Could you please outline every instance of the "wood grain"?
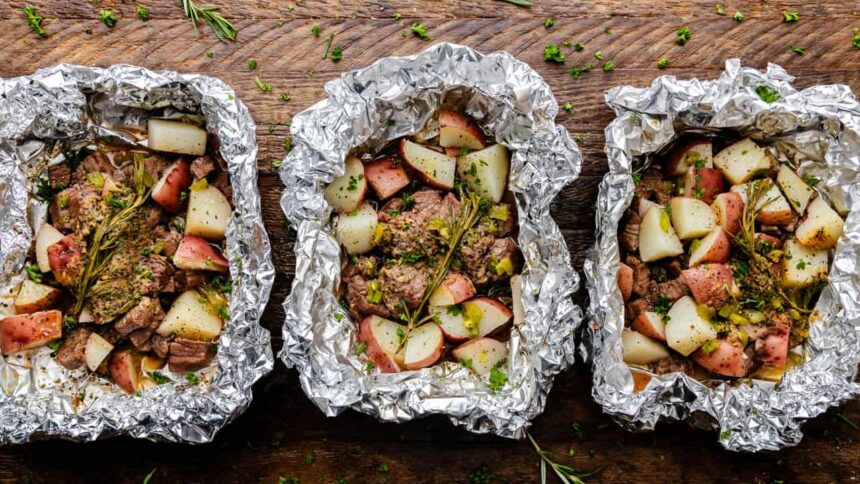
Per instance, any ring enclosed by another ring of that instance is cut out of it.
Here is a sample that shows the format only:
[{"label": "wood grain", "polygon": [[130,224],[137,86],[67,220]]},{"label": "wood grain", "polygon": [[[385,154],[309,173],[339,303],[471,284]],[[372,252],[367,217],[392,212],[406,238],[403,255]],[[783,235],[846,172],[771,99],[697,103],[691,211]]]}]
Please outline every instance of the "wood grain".
[{"label": "wood grain", "polygon": [[[264,218],[272,241],[277,278],[262,324],[272,332],[275,350],[281,347],[282,302],[290,290],[295,262],[292,247],[294,236],[279,207],[281,184],[271,164],[285,155],[283,143],[294,115],[325,96],[324,84],[347,70],[365,67],[380,57],[413,54],[429,46],[408,31],[414,20],[427,24],[432,41],[458,42],[485,51],[505,50],[538,70],[561,103],[570,102],[574,110],[560,113],[558,119],[580,143],[584,159],[581,177],[561,193],[552,207],[578,271],[593,240],[593,205],[600,179],[606,171],[603,130],[613,117],[603,100],[604,90],[617,85],[647,86],[659,75],[706,79],[718,76],[726,59],[738,57],[747,65],[762,68],[775,61],[797,77],[797,87],[840,82],[859,89],[860,50],[851,46],[852,28],[860,25],[860,2],[731,1],[727,11],[741,10],[747,18],[741,23],[716,15],[712,0],[608,0],[600,2],[537,0],[528,10],[497,1],[332,0],[212,2],[224,6],[223,13],[240,29],[237,43],[219,43],[203,25],[197,35],[176,2],[142,1],[150,7],[151,21],[137,20],[134,1],[42,0],[31,2],[45,18],[46,39],[39,38],[27,28],[19,1],[0,0],[0,25],[6,42],[0,56],[0,76],[12,77],[62,62],[102,65],[124,63],[217,76],[232,86],[257,121],[259,181]],[[278,482],[279,477],[300,477],[302,482],[464,482],[482,465],[509,482],[537,482],[539,471],[536,455],[527,443],[470,434],[437,417],[398,425],[380,423],[351,411],[335,419],[326,418],[302,393],[295,373],[278,363],[274,372],[256,385],[253,405],[208,446],[165,445],[122,439],[83,445],[60,442],[42,442],[0,449],[0,483],[29,482],[139,482],[155,468],[153,482]],[[580,470],[607,467],[589,482],[848,482],[857,479],[860,432],[836,417],[837,412],[860,423],[860,404],[855,400],[804,426],[805,440],[796,448],[759,456],[730,454],[718,447],[714,433],[692,430],[683,424],[661,424],[655,433],[629,433],[610,422],[592,402],[588,368],[581,363],[557,379],[545,413],[534,422],[533,434],[545,447]],[[543,62],[543,46],[568,40],[585,44],[582,53],[568,50],[565,66]],[[329,33],[345,53],[340,63],[321,60],[322,44]],[[101,8],[112,8],[121,18],[111,30],[96,20]],[[676,28],[689,25],[694,37],[684,48],[673,44]],[[597,68],[580,78],[571,78],[568,68],[593,63]],[[618,67],[611,73],[600,72],[597,50]],[[800,23],[785,24],[780,13],[792,9],[801,13]],[[253,85],[255,75],[272,84],[273,93],[262,93]],[[671,68],[660,72],[654,63],[662,57],[671,60]],[[805,57],[790,52],[791,44],[809,47]],[[575,421],[585,431],[581,442],[571,427]],[[324,33],[319,39],[310,34],[311,25],[319,25]],[[259,67],[251,73],[245,64],[255,58]],[[556,25],[545,30],[543,20],[552,17]],[[317,457],[312,465],[304,462],[310,452]],[[290,93],[290,102],[280,100],[281,92]],[[582,289],[574,300],[584,303]],[[377,472],[384,462],[390,472]]]}]

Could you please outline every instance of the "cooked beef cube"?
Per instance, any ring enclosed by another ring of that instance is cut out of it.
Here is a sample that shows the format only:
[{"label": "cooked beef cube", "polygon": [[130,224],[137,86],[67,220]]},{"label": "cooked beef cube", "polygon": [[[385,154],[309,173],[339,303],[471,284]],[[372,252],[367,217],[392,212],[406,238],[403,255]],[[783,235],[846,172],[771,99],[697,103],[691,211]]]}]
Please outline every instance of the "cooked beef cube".
[{"label": "cooked beef cube", "polygon": [[633,269],[633,290],[635,294],[645,297],[654,292],[656,288],[656,283],[650,279],[650,271],[647,265],[641,261],[638,257],[632,255],[628,255],[625,260],[625,263]]},{"label": "cooked beef cube", "polygon": [[631,321],[637,317],[640,313],[653,310],[652,303],[648,299],[642,298],[638,298],[640,299],[635,299],[627,303],[627,309],[625,312],[626,320]]},{"label": "cooked beef cube", "polygon": [[410,264],[388,264],[380,270],[379,284],[385,306],[395,314],[402,312],[402,305],[406,304],[411,310],[418,307],[430,283],[431,276],[429,268],[424,263]]},{"label": "cooked beef cube", "polygon": [[202,156],[193,160],[190,167],[191,172],[195,180],[197,180],[205,178],[216,170],[216,165],[214,160],[209,156]]},{"label": "cooked beef cube", "polygon": [[367,279],[375,278],[378,274],[379,262],[379,258],[372,256],[358,256],[345,267],[342,274],[342,279],[349,279],[354,276],[358,275]]},{"label": "cooked beef cube", "polygon": [[379,221],[383,223],[388,223],[400,213],[405,205],[404,201],[400,198],[393,198],[386,203],[378,212]]},{"label": "cooked beef cube", "polygon": [[214,344],[209,342],[195,341],[182,338],[179,338],[169,344],[168,359],[168,366],[171,372],[187,372],[199,370],[209,365],[215,353],[215,348]]},{"label": "cooked beef cube", "polygon": [[149,254],[141,263],[139,270],[137,274],[140,294],[148,296],[155,296],[173,280],[173,268],[166,257],[161,255]]},{"label": "cooked beef cube", "polygon": [[148,327],[132,331],[128,336],[129,339],[134,346],[143,352],[147,352],[152,350],[151,338],[163,319],[163,315],[161,318],[153,318],[149,326]]},{"label": "cooked beef cube", "polygon": [[157,227],[161,219],[162,211],[159,207],[155,206],[150,206],[145,208],[142,216],[142,220],[145,226],[153,229]]},{"label": "cooked beef cube", "polygon": [[169,342],[165,338],[158,334],[152,334],[149,343],[151,347],[151,351],[155,353],[159,358],[166,358],[168,354],[169,350]]},{"label": "cooked beef cube", "polygon": [[182,238],[182,236],[174,227],[167,228],[163,226],[157,226],[153,232],[153,237],[156,243],[161,241],[163,245],[163,254],[168,257],[172,257],[175,253]]},{"label": "cooked beef cube", "polygon": [[86,362],[85,353],[87,342],[92,332],[90,329],[81,327],[74,330],[66,337],[56,354],[57,362],[62,366],[70,370],[75,370],[83,366]]},{"label": "cooked beef cube", "polygon": [[628,209],[624,228],[620,235],[619,240],[621,247],[630,252],[637,252],[639,248],[639,241],[640,227],[642,220],[637,211]]},{"label": "cooked beef cube", "polygon": [[[206,283],[205,275],[202,271],[190,270],[175,270],[174,274],[172,288],[170,282],[163,290],[163,292],[182,292],[202,286]],[[173,289],[172,291],[167,289]]]},{"label": "cooked beef cube", "polygon": [[69,200],[74,188],[67,188],[55,194],[54,198],[49,207],[50,222],[55,228],[62,232],[68,232],[74,230],[74,226],[69,207]]},{"label": "cooked beef cube", "polygon": [[651,364],[651,368],[654,373],[659,375],[663,374],[679,372],[690,375],[692,375],[694,369],[692,360],[673,353],[672,355],[657,361]]},{"label": "cooked beef cube", "polygon": [[105,325],[98,328],[96,332],[103,338],[112,345],[116,346],[121,340],[125,337],[121,334],[112,326]]},{"label": "cooked beef cube", "polygon": [[679,299],[685,295],[689,294],[689,288],[683,276],[676,277],[677,278],[658,284],[656,297],[665,297],[673,302]]},{"label": "cooked beef cube", "polygon": [[86,180],[87,174],[95,172],[108,173],[112,173],[115,169],[106,153],[101,151],[97,151],[86,157],[75,170],[72,176],[72,183],[77,183]]},{"label": "cooked beef cube", "polygon": [[228,173],[223,171],[218,174],[216,181],[211,184],[219,189],[224,195],[233,207],[233,190],[230,182]]},{"label": "cooked beef cube", "polygon": [[84,236],[89,234],[100,214],[106,210],[102,201],[101,190],[87,183],[81,183],[65,189],[56,194],[49,208],[52,224],[60,231],[81,231]]},{"label": "cooked beef cube", "polygon": [[134,331],[148,328],[153,325],[156,321],[160,323],[165,316],[158,299],[143,297],[138,304],[124,315],[114,326],[119,333],[124,335],[128,335]]},{"label": "cooked beef cube", "polygon": [[56,190],[68,187],[71,182],[71,169],[66,163],[50,166],[47,171],[49,184],[52,189]]},{"label": "cooked beef cube", "polygon": [[364,316],[372,314],[387,318],[391,318],[392,314],[382,303],[381,298],[379,303],[372,303],[368,301],[368,287],[370,283],[367,279],[357,275],[347,280],[347,300],[350,313],[354,320],[358,321]]},{"label": "cooked beef cube", "polygon": [[642,176],[635,188],[635,194],[642,199],[646,199],[654,201],[659,204],[664,205],[670,200],[671,194],[666,192],[664,186],[664,182],[662,174],[658,168],[652,166],[642,174]]},{"label": "cooked beef cube", "polygon": [[502,280],[510,276],[506,271],[497,271],[497,264],[506,259],[510,259],[513,268],[517,265],[516,246],[512,239],[508,238],[495,239],[491,234],[471,235],[467,232],[464,242],[459,248],[459,252],[465,271],[475,285],[479,286]]},{"label": "cooked beef cube", "polygon": [[386,208],[387,212],[383,219],[386,224],[379,247],[385,253],[393,257],[398,258],[407,253],[431,257],[441,252],[441,246],[437,240],[437,232],[430,228],[430,221],[434,219],[445,221],[450,220],[454,210],[459,210],[459,201],[450,194],[443,199],[440,192],[433,190],[422,190],[415,193],[411,196],[414,200],[414,205],[407,210],[404,202],[401,206],[392,200],[386,207],[393,207],[400,206],[399,213],[393,216],[391,210],[396,210]]}]

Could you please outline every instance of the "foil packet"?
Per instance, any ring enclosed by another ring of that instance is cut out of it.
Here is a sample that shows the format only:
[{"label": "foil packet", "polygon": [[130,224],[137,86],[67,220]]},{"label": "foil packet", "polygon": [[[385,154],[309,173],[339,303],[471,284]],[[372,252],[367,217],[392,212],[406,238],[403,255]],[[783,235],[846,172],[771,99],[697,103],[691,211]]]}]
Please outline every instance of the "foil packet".
[{"label": "foil packet", "polygon": [[[286,319],[283,329],[284,346],[279,355],[287,366],[297,368],[304,392],[328,417],[350,408],[385,421],[401,422],[433,414],[447,415],[453,423],[478,433],[492,433],[511,438],[523,438],[530,420],[542,411],[555,374],[573,364],[575,352],[573,333],[582,320],[582,312],[571,299],[580,282],[572,268],[566,242],[549,212],[552,199],[580,173],[581,155],[565,129],[554,122],[559,108],[548,86],[533,69],[504,52],[485,55],[463,46],[440,43],[414,56],[383,58],[365,69],[349,72],[325,85],[328,97],[292,118],[293,148],[279,170],[285,186],[281,202],[284,212],[296,231],[296,272],[291,293],[284,303]],[[509,188],[515,196],[519,219],[518,245],[524,257],[522,298],[526,316],[524,323],[512,329],[507,364],[508,384],[496,393],[461,365],[448,362],[421,370],[389,374],[367,374],[364,357],[354,354],[358,321],[352,321],[335,296],[341,273],[340,247],[330,225],[332,210],[322,195],[326,185],[344,172],[344,159],[349,152],[376,154],[392,140],[421,131],[441,105],[472,115],[490,136],[513,151]]]},{"label": "foil packet", "polygon": [[[860,357],[860,214],[860,106],[847,85],[821,85],[798,91],[791,86],[794,78],[777,65],[770,64],[765,72],[743,67],[737,59],[727,60],[724,72],[716,80],[679,80],[669,75],[655,79],[650,88],[618,87],[606,91],[605,100],[617,116],[605,130],[609,172],[601,183],[597,206],[597,241],[584,264],[591,312],[583,350],[593,360],[593,398],[620,424],[629,429],[653,429],[660,419],[683,420],[698,428],[719,430],[719,441],[727,450],[752,452],[778,449],[801,442],[801,423],[856,395],[860,387],[854,382]],[[653,377],[642,391],[635,392],[631,371],[622,359],[621,333],[624,326],[624,305],[615,279],[619,264],[618,228],[620,219],[633,198],[633,173],[647,167],[654,157],[683,133],[718,134],[726,131],[768,142],[777,158],[798,163],[801,176],[814,176],[823,180],[816,186],[846,219],[844,231],[833,256],[829,280],[815,308],[821,319],[812,324],[804,363],[788,371],[780,383],[748,379],[731,382],[720,380],[704,383],[677,372]]]},{"label": "foil packet", "polygon": [[257,186],[255,125],[246,107],[236,99],[234,91],[220,80],[204,76],[152,71],[135,66],[117,65],[106,69],[63,64],[26,76],[0,80],[0,298],[5,307],[13,300],[15,287],[25,278],[23,268],[35,230],[45,220],[46,206],[32,198],[31,184],[45,167],[44,159],[54,164],[63,158],[59,151],[94,145],[98,141],[118,141],[146,147],[145,128],[148,117],[189,117],[204,123],[225,163],[234,189],[233,202],[235,207],[226,238],[233,287],[229,300],[230,319],[220,336],[217,355],[211,366],[199,372],[199,384],[186,383],[184,375],[169,375],[173,381],[130,396],[108,381],[84,370],[69,371],[57,364],[47,346],[0,358],[0,444],[55,438],[80,441],[120,435],[159,441],[199,443],[211,441],[217,431],[245,410],[252,400],[252,384],[272,369],[274,363],[269,332],[258,325],[275,277],[268,238],[263,223]]}]

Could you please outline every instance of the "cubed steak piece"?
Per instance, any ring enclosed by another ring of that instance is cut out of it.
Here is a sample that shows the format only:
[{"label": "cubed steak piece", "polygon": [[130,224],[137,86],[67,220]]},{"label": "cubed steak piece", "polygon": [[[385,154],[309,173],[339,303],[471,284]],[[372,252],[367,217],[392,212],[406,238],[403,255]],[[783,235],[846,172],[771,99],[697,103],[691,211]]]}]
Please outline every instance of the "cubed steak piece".
[{"label": "cubed steak piece", "polygon": [[82,327],[74,330],[67,336],[58,350],[56,356],[57,362],[66,369],[73,370],[83,367],[86,362],[86,348],[88,340],[92,332],[89,328]]},{"label": "cubed steak piece", "polygon": [[164,313],[158,300],[153,298],[143,297],[138,304],[124,315],[114,326],[119,333],[124,335],[128,335],[135,331],[148,328],[153,324],[157,327],[158,323],[164,318]]},{"label": "cubed steak piece", "polygon": [[165,288],[172,281],[174,270],[166,257],[161,255],[149,254],[141,263],[137,275],[140,294],[148,296],[155,296]]},{"label": "cubed steak piece", "polygon": [[418,308],[430,283],[430,276],[428,267],[424,263],[414,264],[404,264],[387,265],[380,270],[379,284],[385,306],[395,313],[401,312],[404,303],[411,309]]},{"label": "cubed steak piece", "polygon": [[178,338],[169,344],[168,359],[168,366],[171,372],[187,372],[199,370],[209,365],[215,353],[215,345],[209,342],[197,341],[182,338]]}]

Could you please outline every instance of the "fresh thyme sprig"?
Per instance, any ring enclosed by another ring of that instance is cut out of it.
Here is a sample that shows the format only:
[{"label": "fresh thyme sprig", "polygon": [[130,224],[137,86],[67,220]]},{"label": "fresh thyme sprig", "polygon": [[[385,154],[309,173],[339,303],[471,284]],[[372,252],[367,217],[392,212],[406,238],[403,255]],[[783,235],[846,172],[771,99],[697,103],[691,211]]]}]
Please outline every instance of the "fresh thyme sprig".
[{"label": "fresh thyme sprig", "polygon": [[450,231],[447,242],[448,248],[444,256],[439,262],[429,285],[425,291],[419,306],[413,311],[409,311],[404,303],[403,306],[407,324],[407,328],[400,343],[401,349],[405,344],[412,330],[432,319],[431,317],[420,318],[422,312],[432,294],[444,280],[447,275],[450,265],[463,237],[467,231],[473,227],[483,212],[481,197],[474,192],[463,190],[461,194],[461,206],[459,214],[455,215],[450,224]]},{"label": "fresh thyme sprig", "polygon": [[546,483],[546,468],[547,464],[564,484],[584,484],[583,478],[591,476],[596,474],[602,470],[604,466],[601,466],[592,471],[585,474],[579,473],[570,466],[558,463],[553,460],[551,454],[547,451],[543,450],[529,432],[525,433],[541,459],[541,482]]},{"label": "fresh thyme sprig", "polygon": [[145,202],[149,195],[146,179],[147,175],[144,165],[144,154],[135,152],[133,180],[135,192],[133,198],[127,205],[114,215],[106,218],[96,227],[91,242],[87,248],[81,272],[73,290],[76,301],[72,315],[77,316],[82,309],[85,302],[92,294],[95,282],[101,272],[107,265],[116,249],[122,245],[122,236],[132,227],[131,223],[136,214],[139,207]]},{"label": "fresh thyme sprig", "polygon": [[218,39],[225,43],[227,40],[234,41],[237,35],[237,31],[228,20],[221,16],[218,7],[200,7],[191,0],[182,0],[182,5],[185,15],[192,20],[195,32],[197,32],[198,23],[201,16],[209,26]]}]

